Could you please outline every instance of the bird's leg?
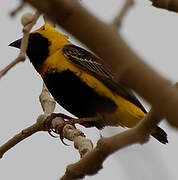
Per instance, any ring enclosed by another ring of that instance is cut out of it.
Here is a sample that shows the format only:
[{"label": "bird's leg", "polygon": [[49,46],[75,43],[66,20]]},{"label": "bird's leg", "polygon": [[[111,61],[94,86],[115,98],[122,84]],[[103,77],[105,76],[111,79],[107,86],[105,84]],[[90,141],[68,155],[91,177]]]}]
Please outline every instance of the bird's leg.
[{"label": "bird's leg", "polygon": [[83,118],[75,119],[74,122],[75,124],[79,124],[87,128],[90,127],[97,127],[97,123],[99,119],[98,117],[85,117],[87,118]]},{"label": "bird's leg", "polygon": [[60,136],[60,140],[61,138],[62,143],[66,145],[67,144],[63,141],[64,137],[63,134],[63,130],[65,125],[70,124],[74,126],[76,129],[75,124],[79,124],[85,127],[92,127],[95,125],[91,122],[95,122],[97,119],[94,117],[89,118],[91,117],[87,118],[81,118],[77,119],[71,118],[67,119],[68,121],[63,122],[65,123],[60,124],[55,128],[55,132],[59,134]]},{"label": "bird's leg", "polygon": [[[52,131],[60,135],[60,138],[63,143],[64,144],[66,145],[63,140],[64,139],[63,134],[63,129],[66,124],[70,124],[74,126],[75,128],[75,124],[79,124],[85,127],[91,127],[96,126],[96,123],[98,119],[97,117],[81,118],[78,119],[74,118],[71,117],[61,113],[52,113],[51,115],[47,117],[44,123],[44,125],[48,130],[49,134],[53,137],[57,137],[53,135],[52,136],[51,131]],[[57,126],[56,126],[55,130],[51,130],[51,124],[53,119],[57,117],[60,117],[64,119],[64,122],[60,124]]]}]

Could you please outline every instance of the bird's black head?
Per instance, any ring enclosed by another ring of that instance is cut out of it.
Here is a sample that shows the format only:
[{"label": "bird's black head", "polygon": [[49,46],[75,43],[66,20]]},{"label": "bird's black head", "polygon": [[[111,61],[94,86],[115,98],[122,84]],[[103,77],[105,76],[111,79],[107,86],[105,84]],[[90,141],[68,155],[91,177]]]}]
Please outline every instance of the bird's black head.
[{"label": "bird's black head", "polygon": [[[67,39],[67,36],[64,35],[56,30],[55,28],[48,24],[44,24],[43,26],[36,30],[31,33],[30,33],[28,45],[26,53],[32,63],[37,71],[38,71],[40,67],[47,57],[54,53],[62,47],[67,44],[71,44],[70,43]],[[10,44],[10,46],[17,47],[15,48],[20,48],[21,43],[21,39]]]},{"label": "bird's black head", "polygon": [[[39,33],[31,33],[29,37],[29,39],[26,53],[36,70],[38,70],[44,61],[49,55],[49,49],[50,43],[47,38],[43,36]],[[20,39],[15,41],[8,45],[10,46],[18,48],[20,48],[22,39]]]}]

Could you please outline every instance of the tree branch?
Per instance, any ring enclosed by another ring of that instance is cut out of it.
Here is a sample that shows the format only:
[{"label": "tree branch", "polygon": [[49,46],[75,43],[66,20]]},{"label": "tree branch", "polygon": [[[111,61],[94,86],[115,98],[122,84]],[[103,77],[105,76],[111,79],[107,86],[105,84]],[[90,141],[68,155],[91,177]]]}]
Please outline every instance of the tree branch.
[{"label": "tree branch", "polygon": [[21,2],[20,2],[19,6],[10,12],[10,16],[14,17],[18,12],[24,8],[25,2],[23,1]]},{"label": "tree branch", "polygon": [[116,29],[120,28],[121,25],[125,15],[127,14],[128,10],[132,7],[134,3],[133,0],[125,0],[124,3],[124,4],[121,9],[115,17],[111,23],[111,25],[113,25]]},{"label": "tree branch", "polygon": [[23,31],[23,38],[21,44],[20,51],[18,57],[12,62],[8,65],[2,70],[0,72],[0,78],[6,74],[10,69],[20,62],[21,62],[25,61],[26,57],[26,55],[25,57],[28,42],[29,34],[31,29],[38,19],[40,15],[39,11],[35,11],[37,12],[33,15],[28,13],[29,14],[24,14],[21,19],[22,25],[24,26]]},{"label": "tree branch", "polygon": [[160,116],[152,109],[145,117],[144,120],[139,123],[136,127],[123,132],[111,137],[107,138],[101,138],[98,142],[96,147],[90,152],[80,160],[76,163],[69,165],[67,168],[64,176],[59,179],[62,180],[73,180],[81,178],[83,178],[87,175],[93,175],[97,173],[98,171],[102,169],[102,165],[104,161],[108,156],[117,151],[127,146],[131,145],[135,143],[139,143],[142,144],[147,142],[152,131],[153,127],[155,127],[162,117]]},{"label": "tree branch", "polygon": [[176,0],[150,0],[152,3],[152,5],[158,8],[162,8],[170,11],[178,12],[178,1]]},{"label": "tree branch", "polygon": [[45,118],[46,120],[46,116],[42,115],[40,116],[39,116],[36,123],[29,127],[23,130],[8,141],[4,144],[1,146],[0,147],[0,158],[2,158],[5,152],[6,152],[12,148],[17,144],[28,137],[37,132],[45,130],[44,127],[43,122]]}]

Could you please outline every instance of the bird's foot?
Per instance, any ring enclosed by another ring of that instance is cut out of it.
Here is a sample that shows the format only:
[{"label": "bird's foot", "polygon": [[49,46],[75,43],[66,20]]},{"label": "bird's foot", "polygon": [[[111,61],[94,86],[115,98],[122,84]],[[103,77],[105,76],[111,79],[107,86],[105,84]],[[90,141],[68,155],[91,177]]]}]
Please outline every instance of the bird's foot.
[{"label": "bird's foot", "polygon": [[[55,137],[59,137],[57,136],[55,136],[51,133],[53,132],[57,134],[59,134],[59,136],[62,142],[63,144],[68,145],[62,140],[64,139],[63,132],[64,126],[68,124],[73,125],[75,128],[75,124],[79,124],[85,127],[91,127],[95,126],[95,121],[96,123],[97,119],[96,117],[82,118],[77,118],[79,119],[73,118],[71,117],[61,113],[52,113],[51,115],[47,117],[44,123],[44,127],[47,128],[48,132],[51,136],[57,138]],[[56,118],[56,117],[60,117],[63,118],[64,122],[61,123],[54,128],[56,129],[51,128],[51,126],[52,120]]]},{"label": "bird's foot", "polygon": [[[61,140],[63,144],[68,145],[62,140],[64,139],[63,134],[63,129],[66,124],[71,124],[71,121],[72,123],[74,118],[71,117],[61,113],[53,113],[50,115],[45,119],[44,126],[47,130],[50,135],[55,138],[60,137]],[[55,119],[57,117],[61,117],[63,120],[63,122],[62,122],[58,125],[55,127],[55,129],[51,127],[51,124],[54,118]],[[52,134],[52,132],[58,134],[60,135],[58,136],[56,136]],[[67,120],[67,121],[64,120],[68,119]]]}]

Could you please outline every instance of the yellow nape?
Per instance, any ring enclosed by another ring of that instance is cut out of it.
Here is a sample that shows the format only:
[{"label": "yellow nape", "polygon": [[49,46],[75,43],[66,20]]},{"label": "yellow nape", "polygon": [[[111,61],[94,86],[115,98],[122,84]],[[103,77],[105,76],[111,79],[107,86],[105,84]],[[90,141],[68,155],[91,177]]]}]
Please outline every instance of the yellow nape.
[{"label": "yellow nape", "polygon": [[49,55],[53,54],[54,53],[59,49],[64,47],[65,45],[72,44],[68,41],[68,37],[65,35],[57,31],[55,28],[48,24],[44,24],[42,27],[32,32],[33,33],[38,33],[42,35],[43,37],[47,38],[50,44],[49,49]]}]

